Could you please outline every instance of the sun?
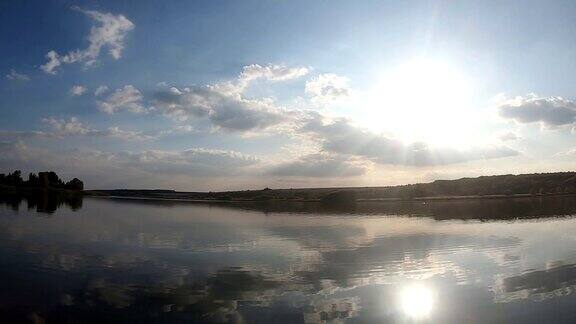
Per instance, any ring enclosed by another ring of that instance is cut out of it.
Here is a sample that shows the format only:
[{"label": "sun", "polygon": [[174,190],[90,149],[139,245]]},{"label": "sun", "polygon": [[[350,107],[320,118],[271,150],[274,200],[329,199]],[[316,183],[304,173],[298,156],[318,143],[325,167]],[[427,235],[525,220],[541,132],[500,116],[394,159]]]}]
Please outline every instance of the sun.
[{"label": "sun", "polygon": [[458,144],[458,141],[464,141],[463,137],[454,135],[467,133],[467,122],[470,118],[473,88],[471,81],[461,70],[444,61],[425,58],[420,58],[407,61],[391,69],[381,72],[375,86],[367,97],[367,101],[370,128],[374,130],[383,130],[391,132],[405,141],[423,141],[436,144]]}]

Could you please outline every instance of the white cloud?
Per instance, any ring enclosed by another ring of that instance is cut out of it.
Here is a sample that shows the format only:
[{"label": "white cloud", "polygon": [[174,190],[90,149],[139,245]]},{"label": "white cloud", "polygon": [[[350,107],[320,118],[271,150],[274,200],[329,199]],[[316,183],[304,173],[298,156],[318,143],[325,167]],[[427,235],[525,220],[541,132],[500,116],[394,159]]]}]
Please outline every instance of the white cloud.
[{"label": "white cloud", "polygon": [[158,137],[158,135],[149,135],[144,133],[140,131],[136,131],[122,130],[118,126],[109,127],[106,131],[98,131],[103,136],[129,141],[138,141],[154,139]]},{"label": "white cloud", "polygon": [[348,78],[329,73],[319,75],[315,78],[306,82],[305,89],[305,93],[310,97],[313,102],[323,104],[348,98],[351,91],[348,84],[349,82]]},{"label": "white cloud", "polygon": [[207,116],[211,108],[210,102],[204,98],[210,93],[210,89],[204,88],[199,88],[195,89],[189,88],[185,88],[179,89],[175,87],[170,87],[170,88],[156,92],[154,96],[154,110],[158,111],[178,121],[184,121],[194,117],[202,117]]},{"label": "white cloud", "polygon": [[42,70],[51,74],[55,74],[57,68],[63,64],[78,63],[82,63],[87,67],[94,65],[97,61],[103,48],[107,48],[111,56],[115,59],[120,59],[124,46],[124,41],[126,34],[134,28],[134,24],[123,15],[114,15],[110,13],[104,13],[92,10],[84,10],[75,6],[74,9],[83,13],[97,22],[99,25],[91,28],[88,38],[89,44],[88,48],[81,50],[79,49],[71,51],[64,55],[60,55],[54,50],[49,51],[46,55],[48,62],[41,66]]},{"label": "white cloud", "polygon": [[498,102],[498,111],[500,116],[506,119],[510,119],[522,124],[537,123],[544,127],[549,128],[573,124],[576,122],[576,103],[570,100],[564,99],[560,97],[539,97],[535,95],[530,95],[525,97],[518,97],[511,99],[503,99]]},{"label": "white cloud", "polygon": [[554,153],[554,157],[561,158],[572,158],[576,157],[576,148],[572,148],[567,150],[559,152],[555,154]]},{"label": "white cloud", "polygon": [[298,177],[344,177],[359,176],[365,174],[370,166],[366,161],[351,158],[335,154],[318,153],[302,156],[295,160],[278,164],[271,167],[266,174],[275,176]]},{"label": "white cloud", "polygon": [[[255,175],[253,168],[259,164],[259,160],[255,157],[228,150],[216,150],[204,148],[193,148],[185,150],[166,151],[162,150],[148,150],[136,152],[125,151],[113,152],[80,149],[70,150],[52,150],[28,146],[20,141],[15,142],[0,142],[0,149],[3,153],[0,157],[0,169],[18,169],[34,171],[50,169],[60,174],[72,176],[80,176],[88,188],[114,188],[130,186],[151,188],[180,186],[182,188],[190,188],[191,183],[196,189],[210,190],[210,184],[218,183],[224,187],[231,183],[231,177],[241,177],[248,174]],[[198,182],[199,177],[204,181]]]},{"label": "white cloud", "polygon": [[23,164],[29,160],[27,154],[27,147],[25,143],[21,141],[17,141],[15,142],[0,142],[0,150],[3,154],[0,155],[0,166],[6,169],[23,169]]},{"label": "white cloud", "polygon": [[142,95],[140,91],[131,85],[127,85],[122,88],[116,89],[106,100],[102,101],[97,101],[98,108],[102,111],[109,114],[113,114],[125,110],[134,113],[142,113],[147,112],[145,108],[142,104]]},{"label": "white cloud", "polygon": [[505,142],[506,141],[515,141],[521,138],[514,132],[508,131],[506,132],[501,133],[498,135],[498,139]]},{"label": "white cloud", "polygon": [[[218,150],[203,148],[193,148],[180,151],[148,150],[140,152],[121,152],[110,155],[114,161],[128,165],[132,165],[150,170],[170,173],[175,172],[200,170],[207,171],[211,170],[211,174],[225,173],[233,168],[239,168],[253,165],[259,162],[258,158],[240,153],[235,151],[225,150]],[[229,170],[221,169],[223,168],[230,168]]]},{"label": "white cloud", "polygon": [[0,130],[0,139],[14,139],[37,138],[47,138],[52,137],[55,135],[51,132],[37,131],[18,131],[4,130]]},{"label": "white cloud", "polygon": [[19,73],[17,72],[13,69],[12,68],[8,74],[6,74],[6,78],[10,80],[19,81],[27,81],[30,79],[28,75]]},{"label": "white cloud", "polygon": [[193,132],[194,130],[194,128],[190,125],[177,125],[173,127],[173,130],[177,132],[188,133]]},{"label": "white cloud", "polygon": [[137,141],[154,140],[164,136],[176,134],[189,134],[196,131],[191,125],[183,125],[175,126],[170,129],[157,131],[136,131],[123,129],[118,126],[112,126],[105,129],[96,129],[86,125],[76,117],[71,117],[68,119],[49,117],[41,119],[43,123],[49,126],[47,130],[41,131],[36,130],[20,131],[0,130],[0,140],[29,139],[27,138],[44,139],[61,139],[74,136],[90,138],[105,138],[118,139],[126,141]]},{"label": "white cloud", "polygon": [[96,96],[100,96],[104,94],[109,91],[109,90],[108,86],[104,85],[100,85],[94,92],[95,97]]},{"label": "white cloud", "polygon": [[[331,153],[331,159],[324,159],[325,164],[346,166],[344,156],[353,157],[380,164],[419,166],[442,165],[485,159],[514,156],[520,153],[507,147],[494,146],[478,147],[462,150],[440,147],[432,147],[420,142],[407,144],[397,139],[377,134],[352,124],[351,120],[340,118],[330,120],[318,112],[305,112],[277,107],[273,101],[268,99],[246,99],[237,89],[236,84],[242,84],[243,80],[252,80],[260,78],[283,80],[296,77],[303,74],[303,70],[296,69],[291,72],[271,66],[267,67],[252,65],[245,68],[236,82],[227,82],[201,87],[169,88],[156,92],[153,111],[161,113],[179,121],[185,121],[191,118],[207,118],[212,126],[223,131],[236,132],[250,132],[270,129],[287,134],[296,139],[308,139],[322,149],[321,153]],[[348,95],[345,79],[331,74],[319,76],[308,84],[308,93],[319,96],[326,100]],[[301,166],[310,160],[300,159],[280,170],[294,169],[293,165]]]},{"label": "white cloud", "polygon": [[175,125],[170,129],[164,130],[159,133],[162,135],[185,134],[197,133],[198,132],[193,126],[189,125]]},{"label": "white cloud", "polygon": [[262,78],[272,81],[285,81],[302,77],[308,73],[309,69],[305,67],[288,67],[280,65],[269,64],[265,66],[263,66],[256,64],[252,64],[244,67],[238,79],[244,82],[254,80]]},{"label": "white cloud", "polygon": [[94,131],[87,127],[76,117],[72,117],[68,120],[62,119],[57,119],[53,117],[49,117],[42,120],[42,121],[47,124],[51,126],[52,130],[57,134],[61,136],[68,135],[84,135],[88,134]]},{"label": "white cloud", "polygon": [[[258,79],[264,79],[276,82],[294,79],[304,76],[309,72],[308,68],[302,67],[289,67],[271,64],[264,66],[253,64],[245,67],[236,80],[200,87],[171,87],[158,91],[155,95],[154,110],[179,121],[185,121],[191,118],[198,118],[207,117],[215,128],[226,131],[243,131],[262,130],[288,120],[290,113],[284,109],[275,106],[273,101],[265,98],[259,99],[246,99],[242,93],[251,82]],[[168,86],[163,82],[162,87]]]},{"label": "white cloud", "polygon": [[84,94],[87,90],[87,88],[81,85],[74,85],[70,90],[71,95],[76,96],[80,96]]},{"label": "white cloud", "polygon": [[288,81],[299,78],[309,73],[309,69],[305,67],[288,67],[281,65],[277,65],[271,64],[264,66],[253,64],[252,65],[244,66],[242,71],[236,79],[231,81],[210,85],[212,89],[220,93],[228,95],[240,94],[245,91],[252,82],[261,79],[274,82]]},{"label": "white cloud", "polygon": [[178,121],[185,121],[191,118],[207,117],[216,128],[226,131],[247,131],[266,128],[287,120],[283,109],[276,107],[269,100],[256,100],[246,99],[238,94],[231,94],[220,92],[218,88],[209,87],[185,88],[180,89],[173,87],[167,90],[156,93],[154,109]]},{"label": "white cloud", "polygon": [[46,137],[57,137],[76,136],[99,137],[117,138],[123,140],[149,140],[159,137],[156,135],[146,134],[140,131],[133,131],[123,130],[116,126],[110,127],[106,130],[99,130],[91,128],[85,125],[76,117],[72,117],[68,120],[64,119],[59,119],[52,117],[44,118],[42,121],[50,126],[52,130],[51,132],[41,132]]},{"label": "white cloud", "polygon": [[41,65],[41,69],[50,74],[55,74],[56,72],[56,68],[60,66],[62,63],[60,58],[57,52],[53,50],[51,50],[46,54],[46,58],[49,60],[43,65]]},{"label": "white cloud", "polygon": [[447,148],[430,147],[424,143],[416,143],[406,144],[399,140],[374,133],[352,124],[350,120],[341,118],[329,120],[319,113],[310,111],[299,132],[308,133],[315,141],[319,142],[324,151],[361,157],[365,158],[376,163],[398,165],[423,166],[452,164],[476,160],[515,156],[520,153],[507,147],[492,146],[473,148],[462,150]]}]

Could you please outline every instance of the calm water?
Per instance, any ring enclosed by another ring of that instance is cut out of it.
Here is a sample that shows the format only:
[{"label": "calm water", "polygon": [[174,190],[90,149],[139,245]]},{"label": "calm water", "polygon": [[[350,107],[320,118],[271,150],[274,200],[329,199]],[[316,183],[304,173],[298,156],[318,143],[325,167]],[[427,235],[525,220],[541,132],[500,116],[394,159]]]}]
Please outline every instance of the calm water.
[{"label": "calm water", "polygon": [[576,322],[576,227],[576,202],[573,197],[563,199],[399,204],[363,204],[336,209],[312,205],[245,205],[239,206],[100,199],[55,203],[6,199],[0,205],[0,322],[48,322],[57,323],[96,322],[277,323],[392,323],[400,322],[469,323],[507,323]]}]

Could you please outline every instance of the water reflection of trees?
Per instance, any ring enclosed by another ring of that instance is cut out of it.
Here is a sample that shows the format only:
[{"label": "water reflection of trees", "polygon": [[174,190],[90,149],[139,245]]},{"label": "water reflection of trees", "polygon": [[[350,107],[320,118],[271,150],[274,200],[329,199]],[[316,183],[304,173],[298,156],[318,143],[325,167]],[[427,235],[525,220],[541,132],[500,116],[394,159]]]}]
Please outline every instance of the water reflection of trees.
[{"label": "water reflection of trees", "polygon": [[576,265],[572,264],[553,264],[544,270],[540,270],[530,271],[516,276],[512,276],[501,279],[498,283],[495,290],[496,294],[495,299],[501,302],[506,302],[521,299],[525,299],[529,298],[532,300],[539,301],[551,298],[574,294],[576,291]]},{"label": "water reflection of trees", "polygon": [[[506,220],[557,217],[576,215],[576,197],[568,196],[561,197],[463,200],[418,202],[361,202],[354,204],[346,204],[328,205],[319,203],[275,202],[217,203],[218,208],[263,212],[267,214],[278,213],[310,214],[323,215],[389,215],[431,217],[437,220],[450,220],[454,219],[469,220]],[[62,206],[66,206],[73,210],[79,210],[82,206],[82,196],[78,194],[65,194],[46,191],[27,195],[0,195],[0,204],[8,205],[11,209],[18,210],[21,206],[21,202],[26,201],[29,210],[46,213],[52,213]],[[110,201],[119,203],[158,206],[191,205],[217,205],[212,203],[163,200],[127,199],[110,199]]]},{"label": "water reflection of trees", "polygon": [[4,194],[0,195],[0,205],[5,205],[13,210],[17,211],[22,207],[22,203],[25,202],[28,210],[34,210],[40,213],[46,213],[51,214],[63,206],[66,206],[72,210],[76,211],[82,208],[83,198],[81,194],[77,194],[49,191],[36,191],[36,192],[24,194],[16,193],[18,194]]},{"label": "water reflection of trees", "polygon": [[504,220],[551,217],[576,215],[576,197],[548,197],[545,198],[484,199],[418,202],[361,202],[351,205],[328,206],[310,203],[306,204],[284,204],[280,203],[256,204],[244,204],[231,207],[244,209],[259,210],[268,213],[280,213],[289,212],[303,213],[349,215],[391,215],[420,216],[431,217],[437,220],[466,219],[487,220]]},{"label": "water reflection of trees", "polygon": [[560,196],[558,197],[521,198],[506,198],[480,199],[407,202],[373,202],[365,201],[352,204],[339,204],[333,205],[310,202],[284,202],[274,201],[264,202],[222,203],[192,202],[167,200],[124,199],[120,198],[111,200],[121,203],[164,206],[185,205],[216,205],[220,208],[262,212],[268,214],[276,213],[330,215],[386,215],[431,217],[437,220],[450,220],[454,219],[469,220],[501,220],[530,219],[552,217],[559,217],[576,215],[576,196]]}]

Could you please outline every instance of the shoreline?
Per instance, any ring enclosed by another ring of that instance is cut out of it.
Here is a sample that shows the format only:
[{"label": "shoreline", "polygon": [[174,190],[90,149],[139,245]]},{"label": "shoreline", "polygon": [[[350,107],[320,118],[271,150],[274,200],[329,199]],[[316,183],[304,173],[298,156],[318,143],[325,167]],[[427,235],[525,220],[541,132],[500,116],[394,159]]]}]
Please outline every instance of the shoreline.
[{"label": "shoreline", "polygon": [[[576,196],[576,193],[547,193],[545,194],[525,194],[503,195],[479,195],[457,196],[446,196],[416,197],[411,199],[393,198],[361,198],[355,199],[352,203],[376,202],[391,203],[404,203],[444,201],[488,200],[493,199],[523,199],[530,198],[537,199],[553,197],[563,197]],[[211,199],[191,198],[177,197],[157,196],[135,195],[113,195],[99,194],[83,193],[83,197],[98,198],[117,199],[140,200],[172,201],[179,202],[204,203],[222,203],[226,204],[243,203],[322,203],[322,199],[269,199],[265,200],[251,199]],[[175,192],[175,194],[185,194],[180,192]]]}]

